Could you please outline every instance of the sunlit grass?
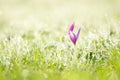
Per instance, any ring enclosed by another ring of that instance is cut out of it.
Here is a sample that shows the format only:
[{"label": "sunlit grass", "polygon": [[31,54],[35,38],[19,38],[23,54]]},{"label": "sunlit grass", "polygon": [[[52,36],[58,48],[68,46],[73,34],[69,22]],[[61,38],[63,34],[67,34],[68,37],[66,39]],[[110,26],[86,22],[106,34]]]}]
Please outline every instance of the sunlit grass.
[{"label": "sunlit grass", "polygon": [[[0,3],[0,80],[120,80],[120,67],[119,63],[120,59],[120,17],[119,0],[77,0],[71,1],[63,0],[59,1],[49,0],[44,1],[40,0],[30,0],[32,1],[26,0],[1,0]],[[69,26],[74,21],[76,26],[75,31],[76,32],[78,28],[81,28],[81,32],[78,40],[75,46],[71,43],[67,34]]]}]

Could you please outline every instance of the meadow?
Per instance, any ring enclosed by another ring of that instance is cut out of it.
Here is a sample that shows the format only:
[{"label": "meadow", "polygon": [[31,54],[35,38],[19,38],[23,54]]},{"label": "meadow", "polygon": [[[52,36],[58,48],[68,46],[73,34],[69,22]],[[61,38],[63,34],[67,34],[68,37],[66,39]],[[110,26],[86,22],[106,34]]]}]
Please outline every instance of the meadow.
[{"label": "meadow", "polygon": [[[120,23],[120,0],[62,0],[0,0],[0,80],[120,80]],[[68,34],[68,30],[70,26],[74,21],[75,27],[74,32],[77,33],[78,28],[81,28],[80,34],[75,46],[70,40]]]}]

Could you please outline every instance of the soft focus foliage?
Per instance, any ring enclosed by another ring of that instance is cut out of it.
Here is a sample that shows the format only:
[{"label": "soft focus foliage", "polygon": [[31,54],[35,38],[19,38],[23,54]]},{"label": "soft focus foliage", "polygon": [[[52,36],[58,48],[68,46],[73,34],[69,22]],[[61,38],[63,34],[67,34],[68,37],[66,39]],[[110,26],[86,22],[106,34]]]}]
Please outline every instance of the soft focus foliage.
[{"label": "soft focus foliage", "polygon": [[[0,80],[120,80],[120,63],[119,65],[120,57],[120,0],[62,0],[0,0]],[[81,32],[78,40],[76,46],[73,46],[68,37],[67,33],[69,26],[74,20],[76,25],[75,32],[81,27]]]}]

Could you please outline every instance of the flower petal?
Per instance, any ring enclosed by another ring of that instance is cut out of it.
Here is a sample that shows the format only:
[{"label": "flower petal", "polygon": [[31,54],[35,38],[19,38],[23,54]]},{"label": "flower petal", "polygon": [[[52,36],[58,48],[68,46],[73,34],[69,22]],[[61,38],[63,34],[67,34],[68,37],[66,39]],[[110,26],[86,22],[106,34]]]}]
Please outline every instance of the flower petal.
[{"label": "flower petal", "polygon": [[69,36],[71,41],[72,41],[75,46],[77,38],[77,37],[71,30]]},{"label": "flower petal", "polygon": [[69,28],[69,32],[72,31],[73,31],[74,27],[74,21]]},{"label": "flower petal", "polygon": [[81,28],[80,30],[80,27],[77,33],[77,39],[78,39],[80,32]]}]

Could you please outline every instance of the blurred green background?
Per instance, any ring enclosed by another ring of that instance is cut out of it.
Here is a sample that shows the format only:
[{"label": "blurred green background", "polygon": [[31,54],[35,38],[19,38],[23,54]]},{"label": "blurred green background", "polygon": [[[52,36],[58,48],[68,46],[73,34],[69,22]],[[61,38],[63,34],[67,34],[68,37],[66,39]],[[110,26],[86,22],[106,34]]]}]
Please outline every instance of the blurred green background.
[{"label": "blurred green background", "polygon": [[[53,30],[59,29],[65,32],[69,25],[73,22],[75,22],[77,26],[77,27],[81,27],[81,25],[84,25],[83,30],[88,31],[86,28],[90,30],[90,29],[94,29],[94,31],[96,27],[100,29],[100,30],[105,30],[107,27],[107,31],[110,28],[111,24],[111,23],[118,22],[119,22],[120,18],[120,1],[118,0],[69,0],[71,1],[63,0],[0,0],[0,26],[1,30],[7,28],[5,27],[12,29],[10,28],[17,30],[15,29],[22,30],[22,31],[28,29],[36,28],[40,29],[43,28],[45,29],[50,28]],[[104,29],[103,28],[104,25]]]},{"label": "blurred green background", "polygon": [[[119,37],[120,31],[120,0],[0,0],[0,80],[120,80],[120,65],[119,63],[120,59],[120,35]],[[79,27],[81,29],[81,33],[76,46],[73,46],[68,37],[67,38],[67,33],[68,29],[72,22],[75,22],[75,34]]]}]

